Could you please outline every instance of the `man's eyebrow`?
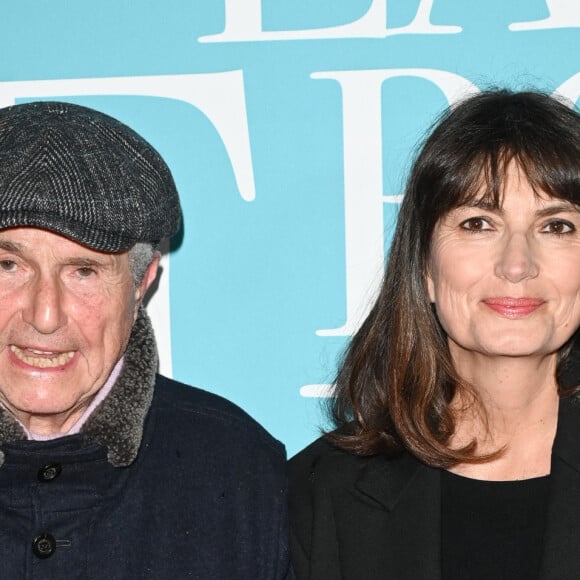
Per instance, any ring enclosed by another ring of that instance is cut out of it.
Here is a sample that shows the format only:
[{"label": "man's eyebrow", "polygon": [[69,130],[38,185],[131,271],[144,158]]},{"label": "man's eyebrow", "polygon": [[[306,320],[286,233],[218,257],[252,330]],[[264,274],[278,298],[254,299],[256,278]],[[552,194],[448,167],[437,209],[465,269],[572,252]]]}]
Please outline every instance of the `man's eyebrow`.
[{"label": "man's eyebrow", "polygon": [[0,250],[2,250],[13,253],[17,253],[17,254],[21,253],[23,249],[21,245],[7,240],[0,239]]},{"label": "man's eyebrow", "polygon": [[105,268],[109,265],[105,262],[100,260],[87,257],[72,257],[64,261],[70,266],[83,267],[94,267]]},{"label": "man's eyebrow", "polygon": [[[72,256],[64,261],[73,266],[84,267],[99,267],[106,268],[107,264],[106,260],[84,256],[81,257],[77,256]],[[20,255],[24,254],[25,247],[21,244],[4,239],[0,239],[0,251],[4,251]]]}]

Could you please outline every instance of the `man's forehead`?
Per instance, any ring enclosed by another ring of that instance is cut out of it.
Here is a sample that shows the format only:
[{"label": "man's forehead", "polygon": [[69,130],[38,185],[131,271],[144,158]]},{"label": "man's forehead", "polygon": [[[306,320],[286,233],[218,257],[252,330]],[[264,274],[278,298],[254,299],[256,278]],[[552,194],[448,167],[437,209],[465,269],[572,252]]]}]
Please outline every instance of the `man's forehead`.
[{"label": "man's forehead", "polygon": [[37,251],[42,248],[51,249],[57,251],[63,251],[71,255],[84,256],[106,261],[115,261],[124,256],[129,252],[111,253],[103,252],[90,248],[60,234],[46,229],[31,227],[22,227],[8,228],[0,230],[0,249],[7,251],[19,252],[30,251]]}]

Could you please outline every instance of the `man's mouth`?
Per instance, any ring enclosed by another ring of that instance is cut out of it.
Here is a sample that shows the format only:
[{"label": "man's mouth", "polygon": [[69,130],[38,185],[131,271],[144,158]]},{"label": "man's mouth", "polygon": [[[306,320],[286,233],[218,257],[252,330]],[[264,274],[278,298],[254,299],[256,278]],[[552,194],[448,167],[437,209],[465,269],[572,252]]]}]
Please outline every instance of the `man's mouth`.
[{"label": "man's mouth", "polygon": [[75,351],[71,351],[58,353],[49,351],[43,351],[29,348],[23,349],[15,345],[10,345],[10,349],[16,358],[28,365],[39,368],[54,368],[66,365],[75,355]]}]

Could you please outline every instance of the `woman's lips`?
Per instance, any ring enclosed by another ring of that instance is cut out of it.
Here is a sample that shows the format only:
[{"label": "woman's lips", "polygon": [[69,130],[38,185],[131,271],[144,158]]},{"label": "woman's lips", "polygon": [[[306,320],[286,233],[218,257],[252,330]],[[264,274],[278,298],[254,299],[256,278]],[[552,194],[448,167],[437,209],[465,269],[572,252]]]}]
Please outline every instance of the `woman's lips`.
[{"label": "woman's lips", "polygon": [[486,299],[482,302],[491,309],[501,315],[508,318],[522,318],[527,316],[532,313],[544,304],[545,301],[541,299],[522,297],[524,298],[502,297],[492,298]]}]

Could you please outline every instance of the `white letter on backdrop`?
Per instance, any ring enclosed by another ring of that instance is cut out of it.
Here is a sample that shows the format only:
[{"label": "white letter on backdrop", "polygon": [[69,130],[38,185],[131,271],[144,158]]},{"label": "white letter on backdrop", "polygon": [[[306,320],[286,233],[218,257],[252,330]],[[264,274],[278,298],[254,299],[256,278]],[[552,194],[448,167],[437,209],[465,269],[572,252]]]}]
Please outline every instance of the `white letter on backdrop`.
[{"label": "white letter on backdrop", "polygon": [[[154,76],[28,81],[0,82],[0,107],[13,105],[17,98],[43,98],[59,96],[119,95],[154,96],[184,101],[199,109],[212,123],[223,142],[231,162],[239,191],[243,199],[250,202],[255,196],[255,190],[245,100],[243,77],[241,70],[220,73]],[[169,286],[169,257],[164,253],[162,264],[164,272],[157,290],[147,307],[158,339],[160,360],[160,372],[168,376],[172,375]]]},{"label": "white letter on backdrop", "polygon": [[560,95],[571,101],[571,103],[575,103],[580,97],[580,73],[577,73],[569,79],[560,85],[554,92],[555,95]]},{"label": "white letter on backdrop", "polygon": [[228,72],[197,74],[122,77],[30,81],[0,82],[0,108],[14,104],[16,98],[47,97],[55,96],[126,95],[161,97],[187,102],[200,110],[214,126],[222,141],[230,159],[238,188],[243,199],[247,201],[253,200],[255,196],[255,189],[245,99],[243,73],[240,69]]},{"label": "white letter on backdrop", "polygon": [[[379,288],[384,266],[384,240],[383,203],[399,203],[400,195],[383,195],[382,158],[381,88],[384,81],[390,78],[407,76],[422,78],[436,85],[451,104],[460,98],[478,91],[477,87],[463,77],[447,71],[428,69],[382,69],[378,70],[317,72],[310,75],[315,79],[329,79],[339,82],[342,91],[343,109],[344,189],[345,207],[346,322],[339,328],[316,330],[318,336],[349,336],[354,334],[370,310]],[[312,384],[303,386],[300,390],[301,395],[307,397],[328,396],[333,391],[329,385]]]},{"label": "white letter on backdrop", "polygon": [[580,27],[580,13],[577,0],[546,0],[549,16],[544,19],[534,21],[513,23],[509,25],[509,29],[513,31],[561,28],[571,28]]},{"label": "white letter on backdrop", "polygon": [[225,0],[225,27],[222,33],[199,37],[199,42],[235,42],[289,40],[355,38],[382,38],[398,34],[445,34],[461,32],[462,28],[458,26],[432,24],[430,20],[431,11],[434,0],[420,0],[416,15],[410,25],[387,29],[387,0],[373,0],[367,11],[358,19],[342,25],[319,28],[296,30],[264,31],[262,20],[262,0]]}]

